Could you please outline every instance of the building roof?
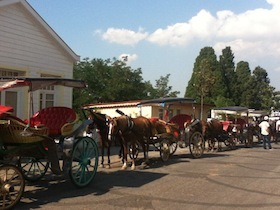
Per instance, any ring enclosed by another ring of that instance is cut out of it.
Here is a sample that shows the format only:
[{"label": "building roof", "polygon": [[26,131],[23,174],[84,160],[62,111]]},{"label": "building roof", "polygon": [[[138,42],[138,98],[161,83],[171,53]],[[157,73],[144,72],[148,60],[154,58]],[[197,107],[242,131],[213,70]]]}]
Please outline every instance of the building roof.
[{"label": "building roof", "polygon": [[134,101],[126,101],[118,102],[102,103],[96,103],[85,105],[84,108],[88,108],[92,109],[97,108],[102,109],[107,108],[124,107],[136,107],[141,101],[142,100],[138,100]]},{"label": "building roof", "polygon": [[[162,98],[147,100],[142,100],[124,101],[118,102],[98,103],[94,103],[85,105],[84,108],[95,109],[93,108],[100,109],[112,108],[121,107],[133,107],[152,106],[159,106],[172,105],[176,105],[189,104],[196,105],[198,104],[194,99],[190,98],[181,98],[172,97],[168,98]],[[204,106],[212,107],[215,105],[208,104],[204,104]]]},{"label": "building roof", "polygon": [[34,18],[51,36],[64,50],[66,52],[67,52],[74,61],[78,61],[80,60],[80,56],[77,55],[61,38],[45,21],[33,8],[26,0],[0,0],[0,7],[2,7],[14,4],[18,4],[25,8],[29,13],[30,15],[34,17]]}]

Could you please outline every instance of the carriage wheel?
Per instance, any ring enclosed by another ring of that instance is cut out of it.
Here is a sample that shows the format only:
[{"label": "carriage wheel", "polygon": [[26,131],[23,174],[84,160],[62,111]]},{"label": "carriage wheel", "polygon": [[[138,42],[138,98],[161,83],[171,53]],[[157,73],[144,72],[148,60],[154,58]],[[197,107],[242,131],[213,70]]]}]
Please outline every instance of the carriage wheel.
[{"label": "carriage wheel", "polygon": [[24,177],[23,177],[22,173],[16,166],[12,165],[4,165],[0,167],[0,209],[10,209],[14,207],[20,200],[24,191],[25,185]]},{"label": "carriage wheel", "polygon": [[18,160],[18,165],[21,169],[23,173],[23,177],[28,181],[33,182],[35,182],[41,179],[46,173],[49,167],[49,161],[45,159],[40,159],[32,157],[20,157],[19,162]]},{"label": "carriage wheel", "polygon": [[231,145],[231,139],[229,138],[230,139],[226,139],[224,142],[225,146],[230,147]]},{"label": "carriage wheel", "polygon": [[191,136],[190,138],[189,145],[190,152],[193,158],[200,158],[203,154],[205,146],[204,139],[201,133],[199,132],[194,132]]},{"label": "carriage wheel", "polygon": [[234,140],[234,136],[230,136],[227,140],[225,140],[224,144],[231,149],[236,149],[236,141]]},{"label": "carriage wheel", "polygon": [[167,161],[169,159],[170,153],[170,144],[169,140],[165,139],[161,141],[160,144],[160,156],[163,161]]},{"label": "carriage wheel", "polygon": [[90,184],[91,182],[94,178],[97,171],[98,163],[98,148],[96,143],[92,138],[88,137],[82,137],[74,144],[72,153],[70,161],[70,166],[69,175],[71,180],[75,186],[80,187],[84,187]]},{"label": "carriage wheel", "polygon": [[140,146],[139,148],[139,143],[137,142],[133,144],[130,142],[128,144],[128,149],[129,155],[131,159],[137,159],[139,152]]}]

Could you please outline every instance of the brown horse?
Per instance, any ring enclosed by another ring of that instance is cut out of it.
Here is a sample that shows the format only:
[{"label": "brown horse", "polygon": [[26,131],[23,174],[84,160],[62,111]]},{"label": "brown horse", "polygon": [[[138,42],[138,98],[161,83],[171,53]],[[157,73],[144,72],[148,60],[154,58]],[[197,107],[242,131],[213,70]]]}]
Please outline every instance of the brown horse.
[{"label": "brown horse", "polygon": [[[132,145],[136,145],[138,141],[139,142],[143,149],[144,157],[144,161],[147,165],[149,161],[148,156],[149,145],[149,141],[152,135],[152,131],[153,127],[149,119],[141,116],[140,117],[132,118],[125,115],[121,115],[123,116],[116,117],[110,120],[109,127],[109,131],[108,135],[109,141],[114,136],[118,135],[118,133],[121,137],[123,148],[123,164],[122,169],[126,169],[127,167],[128,142]],[[131,169],[134,170],[135,168],[135,159],[133,155]]]},{"label": "brown horse", "polygon": [[163,120],[156,118],[152,118],[150,119],[153,126],[153,136],[157,136],[159,134],[163,134],[171,140],[170,145],[170,155],[173,155],[177,149],[178,143],[180,139],[180,127],[178,124],[174,123],[167,122]]},{"label": "brown horse", "polygon": [[235,143],[233,142],[231,133],[223,129],[223,125],[219,120],[215,119],[211,119],[211,120],[204,124],[203,129],[203,133],[205,138],[208,142],[209,148],[208,150],[214,150],[215,143],[218,142],[218,150],[221,150],[221,142],[224,142],[225,145],[231,147],[229,148],[234,149],[235,147]]}]

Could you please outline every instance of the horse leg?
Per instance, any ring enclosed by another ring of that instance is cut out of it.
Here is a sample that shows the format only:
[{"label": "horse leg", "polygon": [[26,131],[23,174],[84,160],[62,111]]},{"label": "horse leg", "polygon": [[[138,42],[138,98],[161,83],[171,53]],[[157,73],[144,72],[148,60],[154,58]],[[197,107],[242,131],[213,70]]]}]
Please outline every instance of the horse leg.
[{"label": "horse leg", "polygon": [[123,146],[123,165],[121,169],[124,170],[128,169],[127,168],[127,143],[124,143]]},{"label": "horse leg", "polygon": [[143,166],[145,166],[149,165],[149,159],[148,154],[149,146],[148,141],[146,144],[145,141],[142,141],[141,145],[143,149],[144,159],[144,161],[142,163]]},{"label": "horse leg", "polygon": [[136,166],[135,168],[135,152],[136,146],[134,142],[132,145],[132,149],[131,153],[132,151],[131,157],[132,161],[131,170],[135,170]]},{"label": "horse leg", "polygon": [[222,151],[222,142],[218,141],[218,151]]},{"label": "horse leg", "polygon": [[104,167],[104,148],[105,150],[104,146],[104,142],[102,142],[101,149],[101,165],[103,169]]},{"label": "horse leg", "polygon": [[209,151],[214,151],[215,147],[214,149],[215,145],[215,141],[212,139],[208,139],[208,151],[211,152]]},{"label": "horse leg", "polygon": [[119,154],[119,158],[122,158],[122,162],[124,162],[123,157],[123,151],[124,149],[122,143],[120,146]]},{"label": "horse leg", "polygon": [[110,158],[110,153],[111,141],[108,141],[107,153],[108,163],[108,168],[111,168],[110,161],[111,163]]}]

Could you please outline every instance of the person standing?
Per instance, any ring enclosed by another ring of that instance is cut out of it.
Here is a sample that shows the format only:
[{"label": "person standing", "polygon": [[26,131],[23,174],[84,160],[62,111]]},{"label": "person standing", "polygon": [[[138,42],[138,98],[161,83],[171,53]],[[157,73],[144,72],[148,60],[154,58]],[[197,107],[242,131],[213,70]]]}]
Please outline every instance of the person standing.
[{"label": "person standing", "polygon": [[270,139],[270,125],[268,121],[269,120],[268,116],[265,116],[263,121],[259,124],[259,126],[261,129],[261,134],[263,141],[263,148],[266,149],[266,144],[268,145],[269,149],[272,149]]},{"label": "person standing", "polygon": [[275,141],[277,145],[278,142],[279,137],[280,139],[280,117],[276,122],[276,127],[275,125],[276,133],[276,138]]}]

